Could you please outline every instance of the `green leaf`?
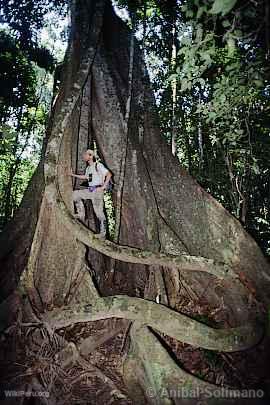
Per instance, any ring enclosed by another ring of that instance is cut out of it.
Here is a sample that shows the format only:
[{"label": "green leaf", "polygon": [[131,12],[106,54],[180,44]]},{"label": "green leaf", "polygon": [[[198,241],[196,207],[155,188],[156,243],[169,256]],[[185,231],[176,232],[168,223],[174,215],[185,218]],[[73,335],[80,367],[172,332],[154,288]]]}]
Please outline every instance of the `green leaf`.
[{"label": "green leaf", "polygon": [[233,34],[237,37],[240,38],[241,38],[243,34],[241,30],[237,29],[239,30],[235,30]]},{"label": "green leaf", "polygon": [[177,79],[178,77],[178,75],[174,73],[175,74],[171,74],[168,79],[169,81],[173,81]]},{"label": "green leaf", "polygon": [[209,118],[211,119],[215,119],[216,117],[216,113],[212,111],[210,111],[209,114]]},{"label": "green leaf", "polygon": [[202,87],[205,86],[205,80],[203,78],[199,78],[198,81]]},{"label": "green leaf", "polygon": [[206,7],[204,6],[200,6],[198,9],[196,17],[198,19],[200,19],[203,14],[206,10]]},{"label": "green leaf", "polygon": [[251,167],[252,171],[256,174],[260,174],[260,170],[257,164],[256,165],[255,161]]},{"label": "green leaf", "polygon": [[227,14],[235,5],[237,1],[238,0],[215,0],[211,10],[209,11],[213,14],[217,14],[221,13],[223,16]]},{"label": "green leaf", "polygon": [[205,61],[207,65],[210,65],[212,63],[212,59],[208,51],[204,51],[200,53],[201,59]]},{"label": "green leaf", "polygon": [[201,26],[200,25],[197,29],[196,34],[196,42],[199,43],[202,41],[203,34],[203,30]]},{"label": "green leaf", "polygon": [[229,28],[227,27],[231,26],[231,24],[229,20],[224,20],[223,19],[222,24],[224,28]]},{"label": "green leaf", "polygon": [[227,41],[228,51],[228,56],[231,56],[229,57],[233,56],[234,53],[236,48],[235,41],[233,38],[234,37],[229,37]]},{"label": "green leaf", "polygon": [[148,18],[153,16],[154,14],[155,9],[151,7],[152,8],[148,8],[146,11],[146,17],[148,17]]},{"label": "green leaf", "polygon": [[193,18],[194,16],[194,14],[192,10],[187,10],[186,15],[188,17]]},{"label": "green leaf", "polygon": [[226,101],[226,95],[224,94],[222,94],[220,98],[220,101],[223,103],[227,102]]},{"label": "green leaf", "polygon": [[263,87],[263,81],[259,80],[254,80],[254,84],[259,88]]},{"label": "green leaf", "polygon": [[189,86],[188,85],[188,81],[185,77],[181,82],[181,92],[183,92],[187,90]]}]

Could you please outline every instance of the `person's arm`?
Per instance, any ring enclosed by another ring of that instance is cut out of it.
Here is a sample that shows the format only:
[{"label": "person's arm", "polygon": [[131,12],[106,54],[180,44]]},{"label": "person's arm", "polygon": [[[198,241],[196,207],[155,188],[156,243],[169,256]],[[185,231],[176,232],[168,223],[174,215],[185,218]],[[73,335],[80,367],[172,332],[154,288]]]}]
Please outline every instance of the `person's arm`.
[{"label": "person's arm", "polygon": [[112,176],[112,174],[109,170],[105,177],[103,186],[102,187],[103,190],[105,190],[108,185],[110,180]]},{"label": "person's arm", "polygon": [[97,188],[98,192],[99,190],[101,191],[105,191],[107,186],[108,186],[110,180],[112,176],[112,173],[102,164],[100,164],[99,169],[100,170],[104,171],[104,182],[102,186]]},{"label": "person's arm", "polygon": [[70,171],[70,176],[76,178],[83,180],[88,180],[88,177],[85,175],[81,175],[75,174],[71,171],[73,170]]}]

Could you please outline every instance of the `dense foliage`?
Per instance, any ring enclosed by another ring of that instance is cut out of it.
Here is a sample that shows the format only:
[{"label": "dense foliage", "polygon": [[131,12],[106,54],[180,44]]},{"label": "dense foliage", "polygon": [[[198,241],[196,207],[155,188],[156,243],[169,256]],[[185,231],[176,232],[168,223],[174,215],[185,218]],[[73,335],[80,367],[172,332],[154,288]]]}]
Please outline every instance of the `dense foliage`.
[{"label": "dense foliage", "polygon": [[[16,1],[0,1],[1,22],[0,31],[0,173],[1,180],[0,185],[0,229],[11,218],[21,199],[30,178],[38,162],[52,96],[52,74],[57,62],[56,48],[53,42],[57,33],[47,26],[44,19],[46,15],[50,15],[49,25],[57,16],[48,14],[52,11],[52,7],[57,5],[50,2]],[[42,41],[42,34],[46,37]]]}]

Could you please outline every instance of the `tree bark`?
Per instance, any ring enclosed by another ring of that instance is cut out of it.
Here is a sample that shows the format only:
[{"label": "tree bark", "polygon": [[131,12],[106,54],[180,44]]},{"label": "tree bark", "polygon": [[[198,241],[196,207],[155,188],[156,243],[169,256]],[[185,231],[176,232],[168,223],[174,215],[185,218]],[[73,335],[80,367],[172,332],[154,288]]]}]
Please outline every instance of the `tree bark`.
[{"label": "tree bark", "polygon": [[[44,154],[17,213],[0,237],[2,249],[0,255],[2,283],[1,294],[3,300],[20,293],[23,322],[40,322],[53,335],[59,328],[80,322],[86,323],[101,319],[118,317],[131,320],[140,326],[146,324],[178,339],[187,340],[186,331],[189,343],[215,350],[241,350],[256,344],[262,333],[261,326],[253,326],[256,321],[266,319],[263,308],[269,304],[270,271],[269,265],[258,247],[239,222],[197,184],[181,167],[160,133],[154,98],[138,44],[134,44],[133,92],[130,105],[128,132],[125,128],[125,109],[129,95],[129,47],[131,33],[124,23],[116,16],[109,0],[79,1],[72,3],[72,30],[64,65],[62,82],[44,144]],[[126,165],[122,193],[120,229],[118,243],[100,240],[93,232],[74,218],[71,201],[72,183],[68,175],[71,165],[76,165],[77,157],[89,142],[89,125],[101,156],[113,173],[116,186],[113,195],[114,204],[120,203],[116,195],[121,177],[121,158],[126,147]],[[213,309],[223,300],[232,329],[223,328],[222,322],[216,330],[179,314],[177,299],[181,285],[187,285],[191,297],[203,297]],[[162,274],[162,277],[151,278],[155,290],[167,295],[170,308],[144,300],[145,285],[149,279],[149,274]],[[148,386],[127,374],[126,384],[138,385],[138,397]],[[167,376],[158,382],[163,386],[172,386],[172,373],[168,372]],[[111,258],[115,260],[115,278],[108,283]],[[100,295],[129,295],[137,298],[120,297],[100,299]],[[66,321],[54,324],[56,313]],[[164,353],[164,348],[155,341],[155,349]],[[91,108],[91,122],[83,129]],[[147,345],[152,343],[147,328]],[[196,377],[187,379],[196,385]],[[95,307],[97,316],[89,315]],[[191,339],[193,328],[197,339]],[[101,318],[99,303],[103,303]],[[120,306],[111,308],[111,302]],[[245,336],[247,329],[251,337]],[[161,354],[165,360],[169,355]]]}]

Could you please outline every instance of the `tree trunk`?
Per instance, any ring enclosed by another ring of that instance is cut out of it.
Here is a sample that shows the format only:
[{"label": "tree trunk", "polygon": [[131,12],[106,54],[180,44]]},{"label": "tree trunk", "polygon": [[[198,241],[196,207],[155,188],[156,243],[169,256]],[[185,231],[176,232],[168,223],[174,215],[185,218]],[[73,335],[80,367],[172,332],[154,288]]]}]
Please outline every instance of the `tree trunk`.
[{"label": "tree trunk", "polygon": [[[261,341],[263,330],[256,322],[265,320],[265,309],[269,304],[270,268],[258,246],[244,230],[239,222],[197,184],[181,167],[160,133],[154,98],[139,47],[135,41],[132,87],[128,131],[125,130],[126,105],[129,93],[130,51],[130,31],[115,14],[108,0],[81,0],[72,3],[72,29],[63,71],[61,88],[56,101],[44,145],[43,157],[14,218],[0,236],[2,249],[0,255],[2,287],[1,324],[3,330],[16,321],[23,336],[32,339],[27,345],[32,348],[34,335],[39,346],[57,341],[57,351],[70,349],[69,330],[76,324],[100,329],[119,330],[111,322],[120,322],[123,338],[118,371],[124,364],[124,375],[117,378],[119,391],[107,375],[103,382],[110,392],[118,393],[118,403],[130,403],[126,388],[135,402],[142,398],[148,403],[154,403],[147,396],[147,389],[152,383],[156,397],[160,396],[160,389],[174,386],[176,368],[185,386],[201,386],[202,382],[192,375],[180,369],[165,350],[164,335],[198,347],[220,351],[244,350]],[[68,175],[71,165],[78,168],[81,151],[89,146],[89,133],[96,143],[100,155],[114,175],[115,187],[113,198],[114,203],[120,203],[116,195],[121,175],[121,163],[125,155],[124,178],[120,211],[121,217],[118,243],[101,240],[89,229],[74,218],[71,201],[72,183]],[[221,320],[216,329],[183,315],[196,316],[202,302],[209,304],[209,314],[223,303],[227,316],[228,324]],[[70,382],[70,375],[81,367],[89,373],[90,360],[73,347],[69,374],[59,362],[63,379],[76,391],[76,384]],[[44,390],[49,389],[53,398],[59,394],[59,380],[49,384],[44,367],[41,380]],[[79,403],[93,402],[93,393],[83,393]],[[182,303],[184,299],[195,304],[191,315]],[[10,317],[4,316],[15,300],[20,303],[15,312],[10,310]],[[142,349],[143,342],[154,350],[146,355]],[[95,367],[96,378],[102,381],[103,373]],[[167,395],[160,403],[173,403],[173,399]],[[35,333],[24,333],[25,329],[33,329],[35,324]],[[95,384],[93,371],[88,383]],[[214,389],[214,385],[206,382],[202,385]],[[114,274],[109,273],[114,260]],[[65,328],[65,338],[59,333]],[[162,361],[167,372],[162,373]],[[68,402],[73,404],[71,395]],[[155,362],[156,352],[159,360]]]}]

